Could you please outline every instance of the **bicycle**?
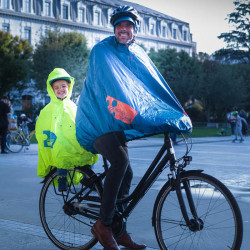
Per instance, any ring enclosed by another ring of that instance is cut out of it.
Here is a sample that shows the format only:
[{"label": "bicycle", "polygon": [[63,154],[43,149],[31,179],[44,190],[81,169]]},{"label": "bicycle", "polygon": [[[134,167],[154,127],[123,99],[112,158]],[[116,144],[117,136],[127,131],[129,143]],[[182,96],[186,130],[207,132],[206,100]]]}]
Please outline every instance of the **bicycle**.
[{"label": "bicycle", "polygon": [[7,149],[11,152],[16,153],[20,152],[23,148],[24,146],[26,147],[30,146],[32,137],[33,137],[35,133],[35,129],[30,132],[28,127],[26,123],[22,124],[20,124],[17,131],[9,131],[6,138],[6,145]]},{"label": "bicycle", "polygon": [[[126,221],[134,208],[143,197],[158,177],[167,167],[170,171],[166,182],[159,192],[155,201],[152,219],[152,223],[160,249],[230,249],[239,250],[242,242],[243,226],[241,213],[235,198],[225,185],[215,178],[206,174],[201,170],[185,170],[193,158],[187,154],[191,151],[185,138],[187,148],[185,154],[177,160],[169,134],[165,133],[163,145],[142,178],[129,196],[123,199],[117,200],[117,209],[115,213],[112,229],[115,237],[122,235],[126,227]],[[95,173],[89,166],[77,167],[68,170],[68,191],[59,193],[57,189],[57,173],[55,168],[51,170],[44,180],[39,202],[39,209],[42,225],[49,239],[58,247],[62,249],[90,249],[97,243],[97,239],[90,232],[92,226],[98,218],[103,187],[103,181],[108,170],[107,160],[103,157],[104,169],[103,173]],[[122,210],[120,205],[127,203],[126,209]]]}]

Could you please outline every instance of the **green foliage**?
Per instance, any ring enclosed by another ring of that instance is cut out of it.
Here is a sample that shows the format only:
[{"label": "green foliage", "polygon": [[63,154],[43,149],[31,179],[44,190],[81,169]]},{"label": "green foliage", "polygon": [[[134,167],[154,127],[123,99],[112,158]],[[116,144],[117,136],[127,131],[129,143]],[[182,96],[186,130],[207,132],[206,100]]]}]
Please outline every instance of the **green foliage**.
[{"label": "green foliage", "polygon": [[36,87],[41,90],[45,92],[46,90],[46,83],[49,73],[55,68],[64,68],[69,74],[75,78],[75,83],[73,91],[73,97],[80,94],[83,84],[88,65],[89,49],[88,51],[87,45],[86,38],[81,34],[75,32],[67,33],[49,32],[48,37],[44,37],[40,42],[35,51],[33,58],[33,72],[32,76],[36,83]]},{"label": "green foliage", "polygon": [[173,49],[168,49],[164,50],[160,50],[157,52],[151,50],[149,54],[150,57],[164,78],[168,83],[171,88],[182,105],[184,106],[191,100],[195,97],[195,87],[201,79],[200,78],[201,67],[199,61],[194,57],[190,57],[187,53],[183,51],[179,52]]},{"label": "green foliage", "polygon": [[234,25],[234,30],[226,33],[222,33],[218,38],[224,40],[227,44],[227,48],[215,52],[216,59],[222,59],[226,61],[230,61],[235,60],[238,62],[250,64],[250,31],[249,33],[250,28],[249,18],[250,10],[250,2],[247,0],[237,0],[233,2],[235,6],[235,11],[229,14],[227,20],[228,18],[228,23]]},{"label": "green foliage", "polygon": [[196,56],[190,57],[186,52],[178,52],[174,50],[167,49],[165,50],[160,50],[157,52],[151,50],[149,55],[157,67],[172,89],[177,98],[193,121],[224,121],[226,118],[226,113],[230,111],[234,108],[241,109],[250,110],[250,69],[249,65],[243,64],[237,64],[229,65],[223,64],[211,59],[206,53],[200,53]]},{"label": "green foliage", "polygon": [[20,84],[20,81],[26,81],[29,75],[30,59],[32,54],[33,48],[29,44],[27,40],[20,40],[17,36],[13,37],[9,32],[0,31],[0,66],[1,64],[0,71],[0,96],[14,89],[20,90],[26,87],[25,83]]},{"label": "green foliage", "polygon": [[209,60],[205,60],[202,64],[203,68],[202,75],[202,83],[199,87],[198,92],[197,99],[201,100],[204,109],[206,113],[207,121],[214,120],[223,120],[227,112],[237,105],[241,105],[244,98],[244,94],[243,81],[240,77],[235,75],[235,71],[236,65],[222,65],[215,61]]}]

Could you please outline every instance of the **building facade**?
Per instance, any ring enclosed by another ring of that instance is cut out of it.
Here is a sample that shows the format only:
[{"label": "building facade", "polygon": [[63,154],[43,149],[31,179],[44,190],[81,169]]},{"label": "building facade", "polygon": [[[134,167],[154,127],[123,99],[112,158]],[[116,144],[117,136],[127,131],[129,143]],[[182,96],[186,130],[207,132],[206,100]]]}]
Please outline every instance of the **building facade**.
[{"label": "building facade", "polygon": [[[188,23],[162,13],[150,9],[143,6],[125,1],[111,0],[0,0],[0,29],[4,31],[9,31],[12,35],[17,36],[23,39],[27,39],[34,47],[38,44],[41,38],[45,36],[49,31],[70,32],[74,31],[84,34],[87,39],[88,45],[90,49],[97,43],[108,36],[113,35],[113,28],[109,22],[111,14],[115,8],[121,5],[130,5],[137,9],[141,18],[137,33],[136,43],[142,44],[147,52],[151,49],[158,51],[159,49],[172,48],[176,49],[177,51],[184,50],[190,55],[196,51],[196,44],[192,40],[192,36]],[[24,93],[26,100],[28,94]],[[33,103],[35,98],[31,98]]]}]

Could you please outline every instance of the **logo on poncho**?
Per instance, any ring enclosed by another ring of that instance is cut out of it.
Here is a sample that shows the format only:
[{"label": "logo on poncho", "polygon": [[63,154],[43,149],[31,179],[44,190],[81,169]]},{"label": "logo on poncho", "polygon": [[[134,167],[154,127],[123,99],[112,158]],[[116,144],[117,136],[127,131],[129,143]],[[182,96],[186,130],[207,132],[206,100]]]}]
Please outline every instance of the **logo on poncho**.
[{"label": "logo on poncho", "polygon": [[124,103],[112,97],[108,96],[107,96],[106,100],[108,105],[108,109],[110,113],[114,115],[114,118],[123,122],[127,124],[132,124],[133,120],[138,113],[138,111],[137,111],[127,104]]},{"label": "logo on poncho", "polygon": [[53,132],[49,131],[43,131],[43,135],[44,133],[47,137],[44,141],[44,147],[48,147],[53,148],[53,146],[57,138],[57,137]]}]

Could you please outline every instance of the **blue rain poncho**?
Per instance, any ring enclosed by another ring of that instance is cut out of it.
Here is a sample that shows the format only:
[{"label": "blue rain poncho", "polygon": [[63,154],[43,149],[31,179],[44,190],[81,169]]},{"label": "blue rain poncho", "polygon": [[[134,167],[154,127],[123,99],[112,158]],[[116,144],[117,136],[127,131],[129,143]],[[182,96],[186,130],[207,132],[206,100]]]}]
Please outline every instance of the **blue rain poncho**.
[{"label": "blue rain poncho", "polygon": [[79,143],[85,147],[89,151],[94,152],[93,143],[95,139],[104,134],[115,131],[124,131],[128,141],[146,136],[162,133],[166,131],[170,131],[178,133],[183,132],[191,132],[192,126],[190,119],[184,111],[182,107],[170,88],[153,63],[143,49],[134,43],[128,46],[117,43],[116,37],[112,36],[107,38],[95,45],[91,52],[89,66],[85,83],[79,100],[76,118],[76,133]]}]

